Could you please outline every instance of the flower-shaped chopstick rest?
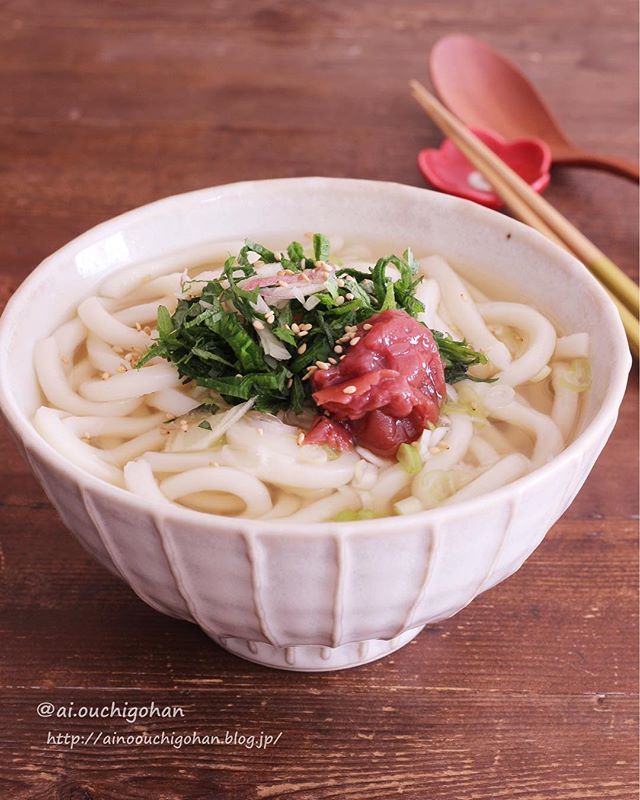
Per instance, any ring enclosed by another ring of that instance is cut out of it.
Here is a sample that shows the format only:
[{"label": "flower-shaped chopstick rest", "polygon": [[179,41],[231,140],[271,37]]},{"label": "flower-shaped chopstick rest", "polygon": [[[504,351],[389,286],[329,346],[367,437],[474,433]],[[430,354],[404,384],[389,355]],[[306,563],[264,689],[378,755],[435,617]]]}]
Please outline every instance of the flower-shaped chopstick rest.
[{"label": "flower-shaped chopstick rest", "polygon": [[[418,156],[418,166],[425,179],[436,188],[444,192],[471,200],[494,209],[501,209],[505,205],[484,178],[449,139],[445,139],[438,149],[423,149]],[[534,138],[521,139],[508,142],[497,134],[486,130],[474,128],[473,132],[477,136],[537,192],[544,191],[550,180],[551,153],[545,142]]]}]

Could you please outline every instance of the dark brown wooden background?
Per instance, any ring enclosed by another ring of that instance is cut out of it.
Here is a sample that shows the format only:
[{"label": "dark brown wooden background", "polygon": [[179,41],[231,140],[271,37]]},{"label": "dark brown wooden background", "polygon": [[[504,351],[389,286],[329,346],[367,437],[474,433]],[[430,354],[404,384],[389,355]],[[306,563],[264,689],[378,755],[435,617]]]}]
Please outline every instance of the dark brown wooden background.
[{"label": "dark brown wooden background", "polygon": [[[521,571],[451,620],[435,626],[394,656],[357,670],[325,675],[288,674],[256,667],[222,652],[194,627],[160,616],[92,561],[63,528],[4,431],[0,443],[0,633],[0,797],[78,800],[245,800],[249,798],[300,800],[384,800],[398,796],[431,800],[619,800],[636,797],[637,627],[637,395],[635,371],[618,427],[577,501]],[[407,94],[407,79],[425,76],[426,54],[437,37],[458,29],[474,33],[514,58],[538,84],[569,132],[584,145],[634,158],[637,144],[637,13],[635,0],[411,0],[360,2],[341,0],[210,0],[5,0],[0,3],[0,291],[3,301],[41,259],[81,231],[115,214],[165,195],[239,179],[316,174],[384,179],[422,185],[414,163],[417,150],[440,138]],[[41,701],[107,704],[114,700],[180,704],[186,715],[172,730],[224,735],[224,731],[283,733],[277,746],[265,752],[232,747],[66,747],[46,745],[46,733],[157,731],[168,725],[39,720],[35,706]],[[566,169],[555,173],[548,197],[632,275],[637,264],[637,188],[613,177]]]}]

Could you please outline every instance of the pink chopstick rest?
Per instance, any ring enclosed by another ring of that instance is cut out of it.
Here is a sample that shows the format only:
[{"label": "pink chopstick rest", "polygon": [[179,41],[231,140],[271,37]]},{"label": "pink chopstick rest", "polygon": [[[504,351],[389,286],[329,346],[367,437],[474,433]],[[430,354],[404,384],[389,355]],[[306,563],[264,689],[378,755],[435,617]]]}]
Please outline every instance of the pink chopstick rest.
[{"label": "pink chopstick rest", "polygon": [[[434,187],[446,193],[465,198],[494,209],[504,208],[504,202],[492,189],[490,185],[482,175],[467,159],[451,140],[445,139],[439,148],[422,149],[418,155],[418,166],[425,179]],[[473,133],[480,139],[537,192],[542,192],[550,182],[551,155],[549,147],[544,141],[534,138],[521,139],[508,142],[495,133],[484,129],[472,128]]]}]

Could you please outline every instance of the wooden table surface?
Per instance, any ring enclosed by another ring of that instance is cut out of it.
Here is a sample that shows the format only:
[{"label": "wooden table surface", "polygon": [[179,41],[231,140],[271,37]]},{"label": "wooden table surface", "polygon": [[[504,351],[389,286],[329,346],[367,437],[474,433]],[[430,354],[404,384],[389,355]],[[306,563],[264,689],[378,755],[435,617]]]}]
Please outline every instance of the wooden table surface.
[{"label": "wooden table surface", "polygon": [[[244,800],[252,798],[303,800],[386,800],[395,796],[424,800],[619,800],[637,797],[637,375],[635,368],[617,429],[577,500],[518,574],[389,658],[356,670],[322,675],[284,673],[254,666],[222,651],[193,626],[161,616],[90,559],[59,521],[4,430],[0,442],[0,631],[0,797],[78,800]],[[415,165],[416,151],[440,138],[407,93],[407,79],[426,76],[426,53],[438,37],[458,29],[476,34],[520,63],[548,99],[565,126],[584,145],[634,159],[637,145],[637,12],[634,0],[451,0],[343,1],[119,0],[7,0],[0,4],[0,295],[3,301],[42,258],[93,224],[161,196],[234,180],[314,174],[382,179],[423,186]],[[555,172],[548,197],[632,275],[637,265],[637,187],[614,177],[574,169]],[[159,731],[282,735],[268,750],[231,745],[83,746],[47,743],[48,733],[85,734],[91,729],[110,735]],[[120,719],[91,721],[39,718],[36,705],[179,704],[185,718],[132,724]]]}]

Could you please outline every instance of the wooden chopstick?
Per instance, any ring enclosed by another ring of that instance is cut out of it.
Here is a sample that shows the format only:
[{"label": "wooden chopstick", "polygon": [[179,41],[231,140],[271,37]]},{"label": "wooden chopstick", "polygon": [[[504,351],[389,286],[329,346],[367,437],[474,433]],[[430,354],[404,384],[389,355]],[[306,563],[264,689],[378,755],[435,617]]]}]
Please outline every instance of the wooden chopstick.
[{"label": "wooden chopstick", "polygon": [[545,200],[538,195],[512,170],[452,114],[419,82],[411,81],[412,94],[433,120],[489,182],[494,190],[517,217],[578,257],[600,279],[619,312],[633,352],[637,357],[640,347],[637,315],[638,311],[638,286],[578,230]]}]

